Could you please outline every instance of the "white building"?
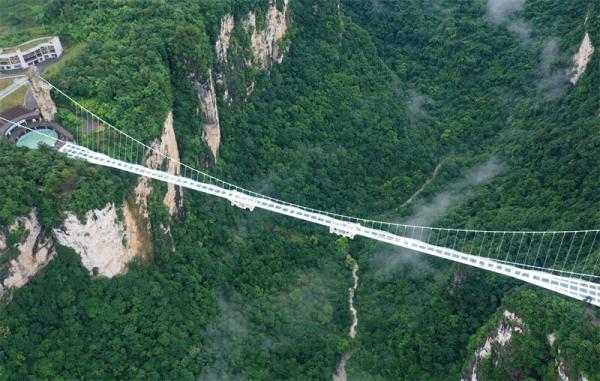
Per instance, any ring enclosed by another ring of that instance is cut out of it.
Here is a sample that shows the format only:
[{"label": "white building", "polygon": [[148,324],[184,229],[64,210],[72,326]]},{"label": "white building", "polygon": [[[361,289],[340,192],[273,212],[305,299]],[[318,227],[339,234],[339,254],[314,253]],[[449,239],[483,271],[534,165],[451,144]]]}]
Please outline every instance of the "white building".
[{"label": "white building", "polygon": [[25,69],[30,66],[38,64],[48,59],[59,57],[63,52],[62,46],[57,36],[48,36],[31,40],[17,46],[8,48],[0,48],[0,70],[16,70]]}]

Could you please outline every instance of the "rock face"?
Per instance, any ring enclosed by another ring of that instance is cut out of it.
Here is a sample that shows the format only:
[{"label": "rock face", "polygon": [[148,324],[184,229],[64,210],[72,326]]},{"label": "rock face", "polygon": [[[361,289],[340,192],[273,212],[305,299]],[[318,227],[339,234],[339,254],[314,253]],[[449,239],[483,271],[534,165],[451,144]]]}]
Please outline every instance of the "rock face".
[{"label": "rock face", "polygon": [[[243,57],[243,67],[235,68],[228,58],[228,52],[236,47],[236,42],[230,38],[235,27],[234,15],[226,14],[221,20],[219,34],[215,43],[215,51],[217,59],[217,63],[221,65],[214,75],[217,83],[223,91],[223,99],[225,103],[230,104],[234,101],[228,85],[228,79],[223,69],[223,65],[230,65],[230,69],[237,70],[252,68],[268,70],[273,62],[281,63],[287,50],[281,43],[288,28],[288,0],[284,0],[282,11],[277,8],[275,0],[271,0],[265,17],[264,28],[258,30],[256,24],[256,13],[251,11],[241,19],[241,27],[244,33],[249,34],[250,48],[253,57]],[[208,75],[196,75],[194,82],[202,112],[204,125],[202,135],[203,140],[209,147],[216,162],[220,143],[220,129],[213,73],[209,70]],[[254,90],[255,84],[253,78],[245,83],[246,91],[244,95],[239,94],[240,98],[245,100]]]},{"label": "rock face", "polygon": [[217,60],[217,62],[222,63],[227,63],[227,51],[229,47],[229,42],[234,26],[234,20],[233,15],[228,14],[223,17],[221,21],[220,31],[219,36],[215,44],[215,48]]},{"label": "rock face", "polygon": [[[271,0],[265,17],[264,28],[260,30],[256,28],[256,13],[252,11],[242,18],[241,22],[243,31],[250,34],[250,40],[253,57],[245,60],[246,67],[257,67],[263,69],[268,69],[273,61],[278,63],[282,62],[286,49],[280,46],[280,42],[284,37],[288,27],[287,19],[288,15],[288,6],[289,0],[284,0],[283,9],[279,10],[276,5],[275,1]],[[232,14],[226,14],[221,20],[220,32],[215,44],[215,50],[218,63],[228,63],[227,52],[230,45],[230,37],[235,25],[234,18]]]},{"label": "rock face", "polygon": [[50,88],[41,78],[36,66],[32,66],[29,70],[28,77],[32,94],[39,108],[43,118],[48,121],[53,121],[56,111],[56,107],[50,95]]},{"label": "rock face", "polygon": [[[576,381],[574,380],[582,381],[587,381],[586,377],[580,374],[580,377],[576,378],[569,377],[569,374],[572,373],[566,363],[558,358],[555,358],[555,364],[558,374],[560,381]],[[553,331],[553,333],[547,335],[547,340],[550,347],[553,347],[556,341],[556,335]],[[561,349],[557,348],[558,357],[560,357]]]},{"label": "rock face", "polygon": [[[18,218],[15,224],[9,227],[8,231],[12,233],[22,228],[25,232],[20,242],[15,245],[15,249],[18,250],[18,257],[9,261],[8,276],[4,279],[0,281],[0,297],[5,290],[12,288],[18,288],[28,283],[29,279],[35,275],[49,263],[55,257],[55,252],[52,240],[45,236],[38,221],[36,211],[34,208],[28,217],[22,217]],[[0,255],[6,255],[5,251],[8,249],[6,239],[4,235],[0,233]]]},{"label": "rock face", "polygon": [[589,33],[586,32],[583,39],[579,49],[577,53],[572,58],[573,63],[573,67],[570,72],[570,76],[569,81],[574,85],[576,84],[581,76],[585,71],[587,66],[595,49],[590,38]]},{"label": "rock face", "polygon": [[510,342],[514,333],[522,333],[524,329],[524,322],[515,313],[505,310],[501,317],[496,330],[492,335],[487,337],[483,345],[476,350],[473,357],[472,364],[470,368],[460,381],[478,381],[477,370],[482,359],[488,358],[495,352],[507,346]]},{"label": "rock face", "polygon": [[257,30],[256,25],[256,17],[254,12],[250,12],[243,20],[243,27],[246,32],[252,30],[251,43],[253,54],[253,64],[260,68],[266,69],[270,66],[272,61],[281,63],[284,57],[285,49],[280,48],[279,43],[283,38],[287,30],[286,16],[288,8],[288,0],[284,0],[284,6],[282,12],[277,8],[275,2],[271,0],[265,19],[265,27],[261,30]]},{"label": "rock face", "polygon": [[[98,275],[109,277],[125,273],[127,269],[126,264],[139,254],[135,249],[140,249],[140,245],[135,224],[127,225],[132,221],[120,221],[117,215],[117,210],[113,204],[108,204],[104,209],[88,211],[82,224],[73,213],[68,213],[62,227],[53,231],[54,236],[60,244],[71,248],[81,256],[83,266],[92,272],[96,269]],[[124,214],[131,213],[124,210]]]},{"label": "rock face", "polygon": [[[150,151],[146,154],[145,161],[146,166],[153,169],[161,169],[176,175],[180,174],[180,167],[179,163],[180,159],[176,137],[173,126],[173,114],[169,111],[163,126],[163,134],[160,139],[154,140],[150,146],[155,151]],[[169,211],[170,216],[175,215],[183,206],[183,192],[181,188],[167,182],[167,192],[164,197],[163,202]],[[148,218],[147,197],[153,191],[149,178],[141,177],[140,178],[134,192],[136,199],[136,203],[140,208],[141,213]],[[169,156],[172,160],[165,158]]]},{"label": "rock face", "polygon": [[220,142],[220,127],[216,96],[211,70],[209,69],[207,79],[202,78],[201,80],[194,83],[196,88],[200,105],[201,106],[203,122],[204,126],[202,134],[202,140],[209,146],[215,162],[217,158]]}]

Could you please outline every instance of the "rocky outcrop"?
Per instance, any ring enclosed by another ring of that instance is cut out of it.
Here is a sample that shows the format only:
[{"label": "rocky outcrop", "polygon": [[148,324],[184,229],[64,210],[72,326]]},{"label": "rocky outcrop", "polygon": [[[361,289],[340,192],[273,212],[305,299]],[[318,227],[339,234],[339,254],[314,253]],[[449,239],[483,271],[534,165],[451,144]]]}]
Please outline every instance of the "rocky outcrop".
[{"label": "rocky outcrop", "polygon": [[[486,339],[482,346],[477,349],[474,353],[470,368],[465,373],[461,381],[478,381],[477,370],[482,359],[488,358],[494,353],[496,353],[507,346],[510,342],[514,333],[522,333],[524,329],[524,324],[521,318],[514,313],[507,310],[505,310],[502,315],[495,331],[489,336]],[[497,365],[497,359],[495,364]]]},{"label": "rocky outcrop", "polygon": [[[160,169],[176,175],[180,174],[180,157],[173,124],[173,115],[170,111],[165,120],[163,127],[163,134],[160,139],[155,139],[150,146],[152,149],[146,154],[145,161],[146,166],[153,169]],[[183,206],[183,192],[181,187],[167,182],[167,191],[162,201],[169,211],[170,216],[175,215]],[[134,191],[136,204],[140,207],[141,213],[148,218],[147,196],[151,193],[153,189],[149,178],[141,177]],[[168,156],[172,160],[167,159]]]},{"label": "rocky outcrop", "polygon": [[35,66],[33,66],[29,69],[28,76],[31,92],[39,108],[43,118],[48,121],[53,121],[56,111],[56,107],[50,95],[50,86],[41,79],[39,72]]},{"label": "rocky outcrop", "polygon": [[62,245],[71,248],[81,256],[83,266],[96,275],[104,276],[109,278],[126,272],[128,263],[137,255],[143,255],[144,253],[137,251],[142,249],[138,233],[138,225],[132,221],[132,215],[127,205],[124,205],[124,222],[117,217],[117,209],[114,204],[108,204],[105,208],[98,210],[92,210],[87,213],[82,223],[73,213],[68,213],[61,228],[53,229],[54,238]]},{"label": "rocky outcrop", "polygon": [[[202,113],[204,126],[201,139],[209,146],[213,157],[216,162],[220,143],[220,129],[214,82],[218,84],[223,93],[223,101],[228,104],[233,103],[233,97],[229,87],[226,73],[235,70],[242,70],[243,68],[235,68],[228,56],[229,51],[236,48],[236,42],[231,37],[235,27],[235,20],[233,15],[227,14],[221,18],[219,34],[216,39],[215,46],[215,52],[219,66],[213,78],[211,70],[206,74],[196,74],[194,80]],[[278,9],[275,0],[271,0],[266,14],[263,29],[257,29],[256,14],[253,10],[241,18],[241,28],[244,33],[249,34],[251,57],[243,57],[243,64],[245,68],[256,68],[268,70],[273,62],[281,63],[288,48],[282,44],[288,27],[288,0],[284,0],[282,10]],[[232,94],[244,100],[254,92],[255,84],[253,74],[245,79],[246,94]]]},{"label": "rocky outcrop", "polygon": [[578,51],[572,58],[573,63],[573,67],[570,71],[569,81],[574,85],[576,84],[581,76],[585,71],[588,64],[595,49],[590,38],[589,33],[586,32],[583,39]]},{"label": "rocky outcrop", "polygon": [[[289,0],[284,0],[282,10],[278,9],[275,1],[271,0],[269,7],[265,16],[264,28],[257,30],[256,19],[256,14],[253,10],[243,17],[241,21],[242,30],[246,33],[250,34],[250,40],[253,57],[246,59],[244,64],[248,67],[255,67],[266,69],[274,62],[281,63],[287,50],[280,45],[288,28],[287,17],[288,19],[288,4]],[[227,54],[230,44],[230,37],[235,25],[234,18],[232,14],[226,14],[221,20],[220,32],[215,44],[215,50],[217,58],[217,62],[222,63],[228,62]]]},{"label": "rocky outcrop", "polygon": [[271,1],[269,8],[265,17],[265,27],[261,30],[257,30],[256,25],[256,17],[254,12],[250,12],[242,21],[244,30],[248,32],[252,29],[251,44],[253,55],[253,64],[262,69],[267,69],[273,60],[278,63],[282,62],[286,50],[278,45],[283,38],[287,30],[287,25],[286,18],[288,7],[288,0],[284,0],[283,10],[280,11],[276,6],[275,1]]},{"label": "rocky outcrop", "polygon": [[[564,361],[560,359],[561,352],[560,348],[557,348],[557,358],[555,358],[555,364],[558,374],[560,381],[588,381],[586,377],[582,375],[578,377],[571,377],[568,375],[573,373],[569,368],[569,367]],[[553,331],[553,333],[547,335],[547,340],[550,347],[553,347],[556,341],[556,335]]]},{"label": "rocky outcrop", "polygon": [[234,19],[233,15],[227,14],[222,18],[221,23],[219,36],[215,44],[215,48],[217,60],[217,62],[222,63],[227,63],[227,53],[229,46],[230,37],[234,27]]},{"label": "rocky outcrop", "polygon": [[220,142],[220,129],[219,118],[215,88],[211,69],[208,72],[207,78],[202,78],[194,83],[196,88],[199,102],[201,107],[203,124],[202,140],[209,146],[215,162],[217,158]]},{"label": "rocky outcrop", "polygon": [[[38,220],[36,211],[34,208],[27,217],[18,217],[16,223],[8,228],[8,233],[13,233],[20,229],[23,231],[22,239],[13,247],[19,252],[16,258],[10,260],[8,264],[8,274],[6,278],[0,281],[0,297],[4,291],[13,288],[18,288],[28,283],[29,279],[35,275],[49,263],[55,255],[55,252],[52,240],[44,234]],[[5,252],[9,250],[4,233],[0,237],[0,256],[9,254]]]}]

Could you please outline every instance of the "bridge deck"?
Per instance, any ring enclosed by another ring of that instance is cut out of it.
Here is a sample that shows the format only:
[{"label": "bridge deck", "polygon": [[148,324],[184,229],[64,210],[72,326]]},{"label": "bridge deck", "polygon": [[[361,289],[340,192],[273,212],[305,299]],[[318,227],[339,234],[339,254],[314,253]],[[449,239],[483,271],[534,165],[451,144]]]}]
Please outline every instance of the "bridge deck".
[{"label": "bridge deck", "polygon": [[512,277],[579,300],[583,300],[600,307],[600,285],[577,278],[558,275],[548,272],[519,267],[518,265],[507,263],[493,259],[464,253],[448,248],[434,245],[412,238],[405,237],[382,230],[367,227],[354,222],[345,221],[326,215],[279,202],[268,198],[247,194],[180,176],[115,159],[103,154],[98,153],[72,143],[66,143],[60,148],[60,152],[66,153],[71,157],[85,160],[94,164],[106,166],[177,185],[229,200],[231,204],[245,209],[252,210],[256,207],[328,227],[331,233],[342,235],[352,238],[357,235],[438,257],[443,258],[475,267]]}]

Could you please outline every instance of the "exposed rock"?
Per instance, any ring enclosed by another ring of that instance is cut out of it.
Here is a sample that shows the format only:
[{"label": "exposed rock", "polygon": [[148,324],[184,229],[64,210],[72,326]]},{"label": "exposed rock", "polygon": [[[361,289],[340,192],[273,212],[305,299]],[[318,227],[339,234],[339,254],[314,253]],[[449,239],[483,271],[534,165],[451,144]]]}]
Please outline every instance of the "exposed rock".
[{"label": "exposed rock", "polygon": [[256,26],[255,13],[251,11],[242,21],[242,27],[248,33],[252,28],[251,43],[253,54],[253,62],[259,67],[265,69],[269,67],[272,60],[278,63],[282,62],[285,53],[285,49],[281,49],[278,43],[282,40],[287,30],[287,24],[286,19],[288,7],[288,0],[284,0],[284,6],[281,12],[276,6],[275,1],[271,1],[265,19],[265,27],[261,30],[257,30]]},{"label": "exposed rock", "polygon": [[2,251],[6,249],[7,248],[6,239],[6,238],[2,232],[0,232],[0,251]]},{"label": "exposed rock", "polygon": [[127,210],[128,206],[124,204],[124,222],[119,220],[117,216],[117,210],[113,204],[108,204],[104,209],[88,211],[82,224],[73,213],[68,213],[62,227],[53,230],[56,240],[62,245],[72,248],[81,256],[83,266],[92,272],[96,267],[98,275],[109,277],[127,272],[126,266],[135,256],[143,253],[137,252],[142,246],[138,237],[138,228],[136,223],[132,223],[131,211]]},{"label": "exposed rock", "polygon": [[[560,381],[567,381],[574,380],[574,378],[568,376],[572,373],[568,366],[564,361],[559,359],[561,351],[560,348],[557,348],[558,355],[555,359],[555,364],[559,377]],[[556,339],[556,335],[553,331],[553,333],[547,335],[547,340],[550,346],[554,346]],[[587,378],[583,375],[576,379],[580,381],[587,381]]]},{"label": "exposed rock", "polygon": [[202,78],[198,81],[195,81],[195,85],[202,112],[203,122],[204,126],[202,136],[203,141],[208,145],[216,162],[217,159],[218,151],[220,143],[220,131],[219,118],[213,79],[211,70],[209,70],[206,79]]},{"label": "exposed rock", "polygon": [[[17,257],[9,262],[8,276],[0,284],[0,297],[3,291],[12,288],[18,288],[28,283],[29,279],[35,275],[49,263],[54,258],[55,254],[52,240],[44,235],[37,218],[37,213],[34,208],[28,217],[19,217],[14,225],[8,229],[11,233],[16,231],[21,228],[25,230],[25,234],[19,243],[15,247],[19,253]],[[5,250],[7,247],[6,238],[2,234],[1,241],[0,250]],[[4,255],[1,251],[0,255]]]},{"label": "exposed rock", "polygon": [[583,73],[584,73],[594,51],[594,46],[593,46],[590,38],[589,33],[586,32],[583,39],[578,52],[574,55],[572,59],[573,63],[573,67],[570,72],[570,76],[569,81],[574,85],[576,84]]},{"label": "exposed rock", "polygon": [[246,91],[246,97],[250,96],[254,90],[255,86],[255,81],[253,80],[247,88]]},{"label": "exposed rock", "polygon": [[227,14],[222,18],[221,23],[219,36],[215,44],[215,49],[217,58],[217,62],[222,63],[227,63],[227,51],[229,47],[229,42],[232,31],[234,27],[234,19],[233,15]]},{"label": "exposed rock", "polygon": [[140,213],[140,209],[135,206],[130,206],[126,200],[123,205],[123,212],[124,222],[127,232],[128,246],[133,253],[146,257],[153,252],[152,237],[150,227],[147,218]]},{"label": "exposed rock", "polygon": [[[180,160],[177,142],[173,126],[173,113],[169,112],[164,123],[163,134],[160,139],[154,140],[150,145],[153,150],[150,151],[146,154],[145,161],[146,166],[153,169],[161,169],[176,175],[180,174]],[[167,190],[163,202],[169,211],[169,215],[173,217],[183,206],[183,192],[181,187],[167,182]],[[140,207],[141,214],[148,218],[147,197],[153,191],[149,178],[141,177],[134,191],[136,204]],[[167,160],[168,156],[173,160]]]},{"label": "exposed rock", "polygon": [[56,107],[50,95],[50,86],[41,79],[39,72],[35,66],[33,66],[29,69],[28,76],[30,85],[30,89],[44,119],[48,121],[53,121],[56,111]]},{"label": "exposed rock", "polygon": [[[287,49],[280,46],[282,40],[288,28],[287,20],[288,14],[288,0],[284,0],[281,12],[277,7],[275,0],[271,0],[265,18],[264,28],[257,31],[256,22],[256,15],[253,10],[241,19],[242,29],[245,33],[250,34],[250,47],[252,51],[252,57],[243,57],[243,65],[247,68],[253,68],[268,69],[273,62],[281,63]],[[223,72],[216,71],[214,79],[209,69],[208,75],[196,74],[194,81],[202,111],[204,126],[202,136],[203,141],[208,145],[215,161],[217,160],[220,138],[220,129],[214,81],[223,88],[223,101],[228,104],[232,104],[233,98],[228,85],[228,80]],[[216,39],[215,48],[218,64],[228,64],[228,51],[235,48],[235,42],[230,41],[235,25],[234,15],[226,14],[221,19],[219,35]],[[255,84],[254,80],[250,80],[246,87],[246,98],[253,92]],[[239,93],[240,98],[244,95]]]},{"label": "exposed rock", "polygon": [[556,360],[555,360],[557,367],[558,374],[561,381],[570,381],[570,380],[567,374],[567,368],[564,362]]},{"label": "exposed rock", "polygon": [[245,33],[247,33],[252,32],[256,25],[255,12],[250,11],[242,20],[242,27]]},{"label": "exposed rock", "polygon": [[226,104],[231,105],[233,101],[233,99],[230,93],[226,82],[226,78],[225,74],[216,71],[215,76],[215,80],[217,84],[223,88],[223,100]]},{"label": "exposed rock", "polygon": [[462,378],[461,381],[478,381],[477,371],[481,360],[490,357],[494,351],[496,351],[505,347],[510,343],[513,333],[522,333],[524,328],[524,322],[515,313],[505,310],[501,317],[496,330],[492,336],[488,336],[485,341],[484,344],[475,351],[470,369],[466,372],[467,376]]}]

